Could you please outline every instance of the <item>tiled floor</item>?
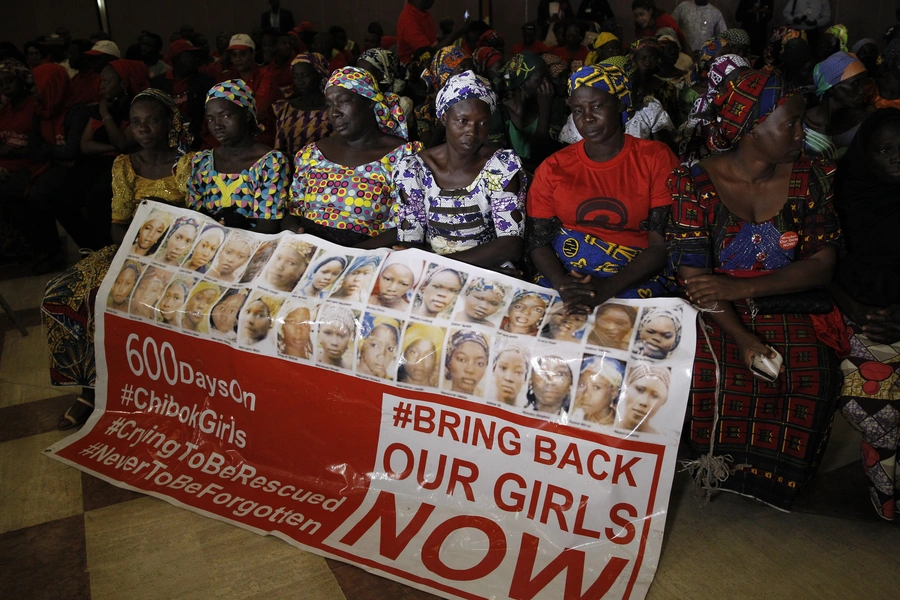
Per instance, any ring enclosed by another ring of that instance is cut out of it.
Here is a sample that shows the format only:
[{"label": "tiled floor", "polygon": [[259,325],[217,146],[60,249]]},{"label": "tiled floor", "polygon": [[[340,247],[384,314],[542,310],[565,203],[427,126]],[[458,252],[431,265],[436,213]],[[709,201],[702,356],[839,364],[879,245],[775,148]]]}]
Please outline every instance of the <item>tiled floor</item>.
[{"label": "tiled floor", "polygon": [[[55,429],[57,418],[72,400],[69,390],[49,387],[45,341],[37,309],[46,277],[21,277],[11,269],[0,268],[0,289],[29,330],[23,338],[4,316],[0,316],[0,599],[201,599],[410,600],[434,597],[343,564],[306,553],[274,538],[261,536],[107,484],[43,456],[40,451],[65,435]],[[672,497],[661,563],[648,596],[651,600],[714,599],[838,599],[895,600],[900,594],[900,532],[897,524],[878,521],[869,505],[857,459],[855,433],[838,417],[827,458],[815,485],[790,515],[727,494],[702,507],[685,477],[678,475]]]}]

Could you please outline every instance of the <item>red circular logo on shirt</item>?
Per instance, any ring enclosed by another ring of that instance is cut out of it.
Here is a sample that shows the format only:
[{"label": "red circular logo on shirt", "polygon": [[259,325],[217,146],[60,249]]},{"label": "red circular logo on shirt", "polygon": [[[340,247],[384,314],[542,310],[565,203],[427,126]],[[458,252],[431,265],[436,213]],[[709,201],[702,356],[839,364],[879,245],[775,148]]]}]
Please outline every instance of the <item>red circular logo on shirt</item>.
[{"label": "red circular logo on shirt", "polygon": [[799,235],[795,232],[788,232],[780,236],[779,242],[779,246],[784,250],[790,250],[797,246],[799,239]]}]

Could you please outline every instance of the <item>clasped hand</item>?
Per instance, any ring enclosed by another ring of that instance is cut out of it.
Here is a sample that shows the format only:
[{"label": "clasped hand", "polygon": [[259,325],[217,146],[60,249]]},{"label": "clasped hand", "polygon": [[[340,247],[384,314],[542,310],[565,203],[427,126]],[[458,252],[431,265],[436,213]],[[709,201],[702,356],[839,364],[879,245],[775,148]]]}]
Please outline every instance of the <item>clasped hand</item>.
[{"label": "clasped hand", "polygon": [[684,280],[685,289],[689,299],[695,304],[705,306],[718,301],[738,301],[749,297],[746,280],[718,274],[709,273],[707,274],[694,275]]}]

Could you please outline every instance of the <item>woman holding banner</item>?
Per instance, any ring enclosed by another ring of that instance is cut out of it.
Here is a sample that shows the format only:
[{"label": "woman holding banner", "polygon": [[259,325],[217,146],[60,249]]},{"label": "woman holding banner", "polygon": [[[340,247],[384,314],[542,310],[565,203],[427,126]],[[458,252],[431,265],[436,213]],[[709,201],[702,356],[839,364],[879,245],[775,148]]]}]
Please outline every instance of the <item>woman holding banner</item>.
[{"label": "woman holding banner", "polygon": [[[169,224],[158,220],[148,225],[150,231],[141,231],[135,240],[123,240],[138,203],[147,198],[178,206],[186,206],[186,181],[190,175],[191,155],[184,153],[192,138],[175,102],[167,94],[151,88],[136,95],[131,104],[129,120],[141,149],[129,155],[120,155],[114,163],[112,208],[113,222],[112,237],[118,243],[128,243],[138,254],[147,255],[163,237]],[[42,317],[47,330],[50,353],[50,372],[52,385],[82,387],[77,400],[63,416],[58,425],[60,429],[68,429],[83,424],[92,413],[94,401],[94,384],[96,375],[94,353],[94,310],[96,294],[119,246],[113,245],[92,254],[49,282],[42,303]]]}]

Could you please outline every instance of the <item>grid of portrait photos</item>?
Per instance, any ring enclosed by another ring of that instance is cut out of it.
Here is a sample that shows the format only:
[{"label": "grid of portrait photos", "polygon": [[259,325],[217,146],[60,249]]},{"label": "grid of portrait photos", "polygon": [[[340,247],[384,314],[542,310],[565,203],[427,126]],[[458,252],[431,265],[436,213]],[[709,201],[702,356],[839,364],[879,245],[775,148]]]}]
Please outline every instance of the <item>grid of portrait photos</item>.
[{"label": "grid of portrait photos", "polygon": [[303,363],[409,389],[447,395],[488,404],[556,422],[606,430],[613,435],[656,434],[664,421],[680,432],[682,408],[665,409],[675,386],[687,398],[695,339],[694,310],[679,299],[629,300],[612,299],[585,315],[568,309],[555,291],[420,250],[368,251],[341,247],[305,234],[264,235],[226,228],[197,213],[146,201],[139,209],[125,243],[113,263],[115,277],[106,300],[107,309],[190,335],[211,339],[247,351]]}]

